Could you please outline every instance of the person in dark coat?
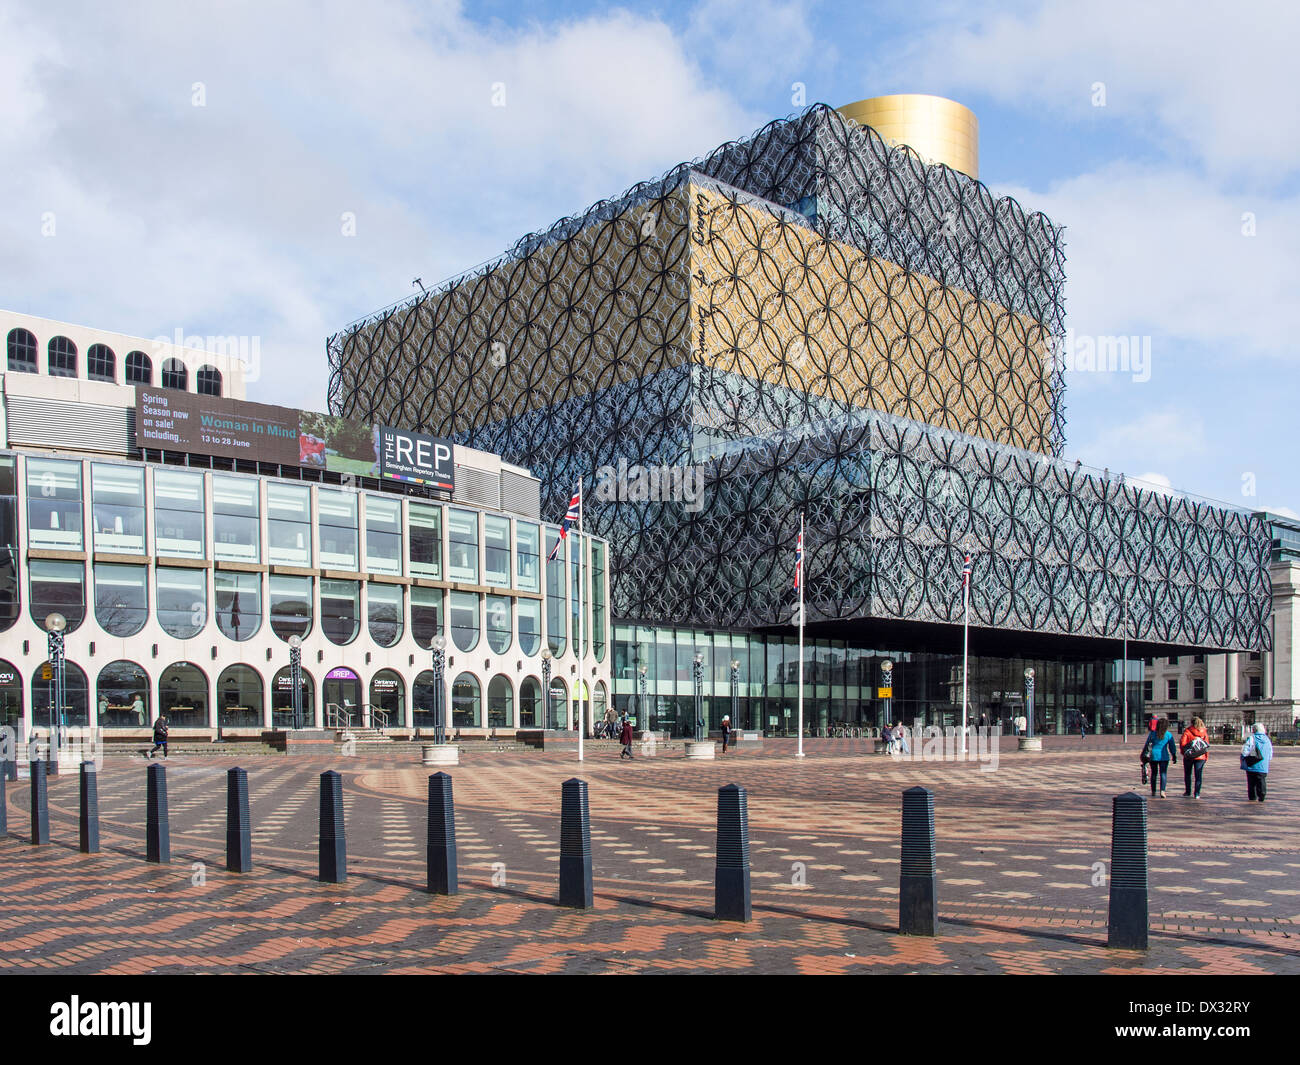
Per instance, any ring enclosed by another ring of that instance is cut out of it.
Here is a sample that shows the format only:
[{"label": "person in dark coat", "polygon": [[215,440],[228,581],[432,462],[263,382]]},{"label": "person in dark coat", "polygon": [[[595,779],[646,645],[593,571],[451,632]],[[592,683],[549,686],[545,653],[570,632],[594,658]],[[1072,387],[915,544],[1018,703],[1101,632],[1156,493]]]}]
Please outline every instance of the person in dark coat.
[{"label": "person in dark coat", "polygon": [[153,734],[154,746],[148,753],[148,757],[152,758],[161,747],[165,759],[168,755],[168,741],[169,727],[165,716],[160,715],[153,725]]},{"label": "person in dark coat", "polygon": [[722,718],[721,724],[722,742],[722,754],[727,753],[731,733],[732,729],[729,714]]},{"label": "person in dark coat", "polygon": [[623,719],[620,735],[620,741],[623,746],[619,759],[632,759],[633,730],[631,722],[629,718],[625,716]]}]

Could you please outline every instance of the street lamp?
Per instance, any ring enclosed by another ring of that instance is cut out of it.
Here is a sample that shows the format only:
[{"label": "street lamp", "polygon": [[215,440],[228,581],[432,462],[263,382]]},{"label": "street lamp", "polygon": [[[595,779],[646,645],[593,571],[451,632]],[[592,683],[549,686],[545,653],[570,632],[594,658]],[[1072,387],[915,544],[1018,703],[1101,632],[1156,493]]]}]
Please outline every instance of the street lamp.
[{"label": "street lamp", "polygon": [[638,709],[639,724],[643,730],[651,728],[649,712],[647,708],[647,697],[648,669],[646,665],[640,665],[638,672],[639,700]]},{"label": "street lamp", "polygon": [[694,716],[694,726],[692,732],[697,740],[704,740],[703,697],[703,685],[704,657],[702,652],[697,652],[692,659],[692,664]]},{"label": "street lamp", "polygon": [[542,652],[542,667],[544,690],[544,707],[545,723],[544,728],[550,729],[556,727],[551,710],[551,702],[550,681],[553,655],[549,647],[545,647]]},{"label": "street lamp", "polygon": [[1034,698],[1035,670],[1031,667],[1024,670],[1025,689],[1025,700],[1027,724],[1027,736],[1032,737],[1034,733]]},{"label": "street lamp", "polygon": [[290,648],[291,689],[292,695],[293,727],[297,729],[302,729],[301,655],[302,639],[300,635],[292,634],[288,641]]},{"label": "street lamp", "polygon": [[892,724],[891,708],[892,704],[892,673],[894,665],[891,659],[886,658],[880,663],[881,675],[881,688],[891,693],[884,697],[885,711],[885,721],[887,725]]},{"label": "street lamp", "polygon": [[50,739],[46,762],[57,764],[57,750],[59,731],[63,723],[63,713],[65,700],[64,633],[67,627],[67,620],[61,613],[53,612],[44,619],[47,632],[47,659],[51,668],[51,694]]},{"label": "street lamp", "polygon": [[739,684],[739,675],[740,661],[733,659],[730,664],[731,698],[731,726],[734,731],[738,726]]},{"label": "street lamp", "polygon": [[445,744],[445,728],[443,702],[444,694],[444,672],[446,640],[441,634],[434,638],[432,646],[432,670],[434,678],[435,697],[434,704],[434,744]]}]

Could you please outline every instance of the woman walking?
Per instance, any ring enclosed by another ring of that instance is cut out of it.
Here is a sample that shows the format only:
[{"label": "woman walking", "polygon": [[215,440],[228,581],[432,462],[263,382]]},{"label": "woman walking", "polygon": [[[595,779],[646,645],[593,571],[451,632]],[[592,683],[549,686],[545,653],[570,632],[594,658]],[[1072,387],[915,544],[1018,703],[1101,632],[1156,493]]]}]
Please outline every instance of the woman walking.
[{"label": "woman walking", "polygon": [[1159,798],[1166,797],[1167,774],[1170,761],[1177,762],[1177,749],[1174,736],[1169,730],[1168,718],[1161,717],[1156,722],[1155,727],[1147,739],[1149,754],[1151,796],[1156,797],[1158,785]]},{"label": "woman walking", "polygon": [[[1207,730],[1202,719],[1194,717],[1189,728],[1184,730],[1180,739],[1180,749],[1183,759],[1185,786],[1184,797],[1192,796],[1196,799],[1201,798],[1202,774],[1210,749]],[[1195,779],[1195,789],[1193,794],[1193,775]]]},{"label": "woman walking", "polygon": [[1262,723],[1256,722],[1253,726],[1253,731],[1243,745],[1241,753],[1241,768],[1246,772],[1248,791],[1248,802],[1257,799],[1262,804],[1266,799],[1266,780],[1272,754],[1271,742]]}]

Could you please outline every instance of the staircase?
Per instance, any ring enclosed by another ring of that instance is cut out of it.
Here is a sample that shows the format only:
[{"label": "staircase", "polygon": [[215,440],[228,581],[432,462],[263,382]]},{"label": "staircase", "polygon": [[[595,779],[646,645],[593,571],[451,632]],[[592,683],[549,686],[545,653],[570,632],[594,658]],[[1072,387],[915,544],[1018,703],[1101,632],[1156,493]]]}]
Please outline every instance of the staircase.
[{"label": "staircase", "polygon": [[353,727],[348,729],[335,729],[335,742],[340,745],[347,742],[347,737],[351,737],[357,749],[377,746],[386,747],[394,742],[391,737],[374,728]]}]

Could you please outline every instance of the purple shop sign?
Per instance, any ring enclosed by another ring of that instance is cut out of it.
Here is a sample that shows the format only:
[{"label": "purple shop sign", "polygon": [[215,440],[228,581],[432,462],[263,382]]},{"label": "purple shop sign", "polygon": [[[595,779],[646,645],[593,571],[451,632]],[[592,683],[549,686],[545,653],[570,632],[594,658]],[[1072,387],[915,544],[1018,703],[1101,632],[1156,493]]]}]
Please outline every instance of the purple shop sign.
[{"label": "purple shop sign", "polygon": [[340,666],[332,669],[327,673],[325,679],[346,680],[360,680],[359,676],[349,668]]}]

